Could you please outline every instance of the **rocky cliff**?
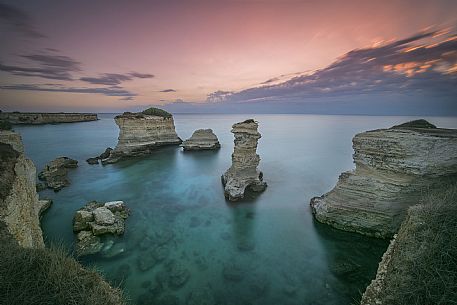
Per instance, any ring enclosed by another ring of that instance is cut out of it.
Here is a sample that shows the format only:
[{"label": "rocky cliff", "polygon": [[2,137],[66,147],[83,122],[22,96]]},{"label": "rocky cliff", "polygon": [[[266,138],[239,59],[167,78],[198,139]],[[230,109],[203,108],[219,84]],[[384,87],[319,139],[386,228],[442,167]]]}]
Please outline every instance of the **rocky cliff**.
[{"label": "rocky cliff", "polygon": [[198,129],[193,133],[191,137],[183,142],[181,146],[182,146],[184,151],[193,150],[212,150],[220,148],[220,144],[217,137],[211,129]]},{"label": "rocky cliff", "polygon": [[343,230],[358,232],[366,235],[380,237],[390,237],[397,231],[406,214],[408,207],[417,203],[422,192],[440,185],[445,182],[454,179],[457,175],[457,130],[453,130],[437,128],[424,120],[419,120],[385,129],[375,130],[357,134],[353,140],[355,170],[342,173],[335,188],[323,196],[313,198],[310,203],[314,214],[317,220]]},{"label": "rocky cliff", "polygon": [[147,114],[150,113],[146,111],[141,113],[125,113],[115,117],[115,123],[119,126],[120,131],[117,145],[111,153],[109,158],[102,160],[103,163],[114,163],[124,158],[149,154],[158,147],[168,145],[179,145],[182,141],[177,135],[175,130],[174,121],[172,116],[164,116],[153,114]]},{"label": "rocky cliff", "polygon": [[78,122],[93,121],[98,120],[97,114],[91,113],[45,113],[11,112],[0,112],[0,120],[4,120],[9,122],[12,124],[45,124],[68,123]]},{"label": "rocky cliff", "polygon": [[1,227],[0,232],[2,239],[6,238],[13,238],[20,246],[32,248],[44,247],[43,239],[39,221],[39,214],[43,207],[46,201],[40,201],[36,192],[36,169],[32,161],[25,157],[24,150],[20,135],[12,131],[0,131],[0,219]]},{"label": "rocky cliff", "polygon": [[255,192],[261,192],[266,188],[267,184],[263,180],[263,173],[257,170],[260,161],[260,157],[256,152],[258,141],[261,137],[261,135],[258,131],[258,123],[251,119],[242,122],[234,124],[231,131],[235,137],[234,144],[235,142],[234,150],[232,157],[232,165],[222,176],[222,182],[224,186],[224,192],[226,197],[231,201],[235,201],[243,198],[246,190],[249,189]]}]

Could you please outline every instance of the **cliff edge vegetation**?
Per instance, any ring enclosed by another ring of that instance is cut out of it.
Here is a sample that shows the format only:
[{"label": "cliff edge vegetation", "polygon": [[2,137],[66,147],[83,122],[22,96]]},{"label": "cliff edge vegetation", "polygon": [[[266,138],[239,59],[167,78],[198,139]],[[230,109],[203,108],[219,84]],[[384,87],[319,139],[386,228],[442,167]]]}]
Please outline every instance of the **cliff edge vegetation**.
[{"label": "cliff edge vegetation", "polygon": [[0,300],[0,304],[19,305],[58,305],[67,304],[108,305],[126,305],[120,289],[113,288],[95,271],[86,269],[70,256],[61,248],[22,248],[14,242],[4,243],[0,247]]},{"label": "cliff edge vegetation", "polygon": [[457,304],[457,238],[457,183],[442,192],[435,192],[426,196],[421,204],[411,207],[405,220],[402,224],[398,233],[392,241],[379,266],[376,278],[367,288],[362,298],[361,305],[397,305],[412,304],[417,305],[440,304]]}]

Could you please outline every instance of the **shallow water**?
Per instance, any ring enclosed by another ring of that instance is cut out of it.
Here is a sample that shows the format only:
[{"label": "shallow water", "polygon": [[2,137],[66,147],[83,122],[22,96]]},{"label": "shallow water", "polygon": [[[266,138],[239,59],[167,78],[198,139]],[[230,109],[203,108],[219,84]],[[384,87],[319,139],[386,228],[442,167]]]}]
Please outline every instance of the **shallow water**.
[{"label": "shallow water", "polygon": [[[111,114],[102,114],[99,121],[69,124],[15,127],[22,135],[28,156],[34,161],[39,171],[48,161],[60,156],[66,156],[79,160],[79,168],[70,171],[71,185],[59,192],[43,191],[40,196],[54,199],[53,207],[43,216],[42,225],[47,243],[63,242],[70,250],[75,240],[72,230],[72,218],[76,210],[91,200],[103,201],[124,200],[133,212],[127,221],[125,236],[114,239],[115,247],[126,249],[121,255],[110,258],[99,256],[84,259],[82,263],[97,266],[114,285],[120,283],[134,304],[210,304],[348,304],[357,300],[376,272],[377,265],[388,242],[335,230],[314,221],[308,204],[311,197],[319,196],[332,188],[341,172],[353,168],[351,140],[356,133],[370,129],[388,127],[412,118],[396,117],[286,115],[175,115],[175,123],[178,134],[183,139],[188,138],[196,128],[213,128],[223,147],[217,152],[183,152],[177,147],[162,148],[149,156],[105,166],[86,164],[85,159],[100,154],[108,146],[114,147],[117,141],[118,129]],[[258,151],[261,157],[260,167],[269,186],[266,191],[239,204],[230,204],[224,198],[220,176],[230,165],[233,146],[232,124],[251,117],[259,121],[261,135]],[[158,244],[164,245],[161,253],[163,260],[144,272],[139,269],[139,261],[148,259]],[[168,270],[179,265],[183,279],[187,273],[191,276],[181,288],[170,287]],[[429,121],[441,127],[457,128],[456,118],[430,118]]]}]

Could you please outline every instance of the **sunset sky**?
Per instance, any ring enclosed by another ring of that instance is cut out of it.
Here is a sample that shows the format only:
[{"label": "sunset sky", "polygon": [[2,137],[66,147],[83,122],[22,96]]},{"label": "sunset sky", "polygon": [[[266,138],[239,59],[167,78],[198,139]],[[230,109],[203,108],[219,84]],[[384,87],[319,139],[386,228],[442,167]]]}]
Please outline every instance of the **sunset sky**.
[{"label": "sunset sky", "polygon": [[84,111],[113,112],[141,109],[148,105],[162,105],[175,112],[225,112],[259,111],[276,112],[327,112],[350,113],[355,109],[389,110],[389,114],[402,114],[412,110],[422,109],[424,113],[457,114],[457,1],[307,1],[280,0],[210,1],[43,1],[0,1],[0,109],[26,111]]}]

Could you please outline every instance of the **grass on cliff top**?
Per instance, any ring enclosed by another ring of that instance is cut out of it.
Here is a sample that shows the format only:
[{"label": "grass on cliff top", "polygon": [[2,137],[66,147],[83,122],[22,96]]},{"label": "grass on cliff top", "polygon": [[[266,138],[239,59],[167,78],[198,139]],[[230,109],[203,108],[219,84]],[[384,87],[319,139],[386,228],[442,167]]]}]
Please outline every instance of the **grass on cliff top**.
[{"label": "grass on cliff top", "polygon": [[384,304],[403,305],[457,304],[457,185],[453,185],[445,192],[429,194],[422,204],[412,208],[409,217],[401,228],[396,241],[396,246],[385,279],[386,284],[380,296]]},{"label": "grass on cliff top", "polygon": [[96,271],[84,269],[80,264],[66,253],[62,247],[57,247],[42,249],[24,249],[10,242],[0,244],[0,304],[17,305],[64,305],[122,305],[126,304],[120,290],[109,286]]},{"label": "grass on cliff top", "polygon": [[152,107],[147,109],[141,112],[144,113],[142,114],[149,115],[159,116],[161,117],[168,118],[172,117],[172,114],[164,110],[158,108]]}]

